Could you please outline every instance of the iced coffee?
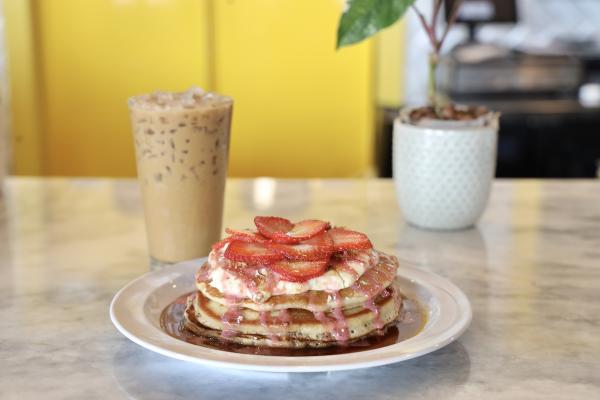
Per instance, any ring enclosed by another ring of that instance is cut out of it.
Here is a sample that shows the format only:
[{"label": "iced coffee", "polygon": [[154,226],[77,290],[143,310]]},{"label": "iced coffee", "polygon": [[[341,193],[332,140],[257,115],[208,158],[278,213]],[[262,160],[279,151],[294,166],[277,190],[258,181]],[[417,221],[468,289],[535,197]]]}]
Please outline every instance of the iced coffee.
[{"label": "iced coffee", "polygon": [[169,263],[196,258],[207,255],[211,244],[219,239],[222,220],[224,192],[227,168],[231,118],[233,102],[231,98],[212,93],[206,93],[197,87],[184,92],[176,93],[155,93],[133,97],[129,101],[130,114],[134,135],[138,176],[142,191],[149,252],[154,261]]}]

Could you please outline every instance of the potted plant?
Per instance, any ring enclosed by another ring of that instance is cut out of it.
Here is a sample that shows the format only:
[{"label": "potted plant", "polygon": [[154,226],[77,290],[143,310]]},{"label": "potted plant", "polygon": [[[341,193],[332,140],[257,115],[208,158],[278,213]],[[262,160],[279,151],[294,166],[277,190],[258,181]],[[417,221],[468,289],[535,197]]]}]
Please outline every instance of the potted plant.
[{"label": "potted plant", "polygon": [[432,14],[429,21],[414,4],[416,0],[348,0],[347,8],[340,18],[337,41],[338,48],[359,42],[398,21],[409,8],[413,9],[429,39],[431,46],[429,58],[429,104],[420,107],[403,109],[394,123],[393,154],[393,173],[399,205],[407,221],[416,226],[432,229],[460,229],[472,226],[484,211],[488,199],[495,170],[498,123],[498,114],[480,106],[463,106],[450,103],[440,97],[437,90],[436,77],[442,47],[450,29],[457,17],[462,0],[456,0],[445,28],[440,32],[436,27],[443,0],[433,0]]}]

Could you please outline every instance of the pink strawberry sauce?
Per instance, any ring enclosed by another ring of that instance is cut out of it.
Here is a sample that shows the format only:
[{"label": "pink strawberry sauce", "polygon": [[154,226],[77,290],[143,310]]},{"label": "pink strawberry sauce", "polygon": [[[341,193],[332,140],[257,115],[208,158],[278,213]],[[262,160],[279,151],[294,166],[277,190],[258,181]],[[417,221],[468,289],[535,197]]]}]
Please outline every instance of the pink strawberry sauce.
[{"label": "pink strawberry sauce", "polygon": [[236,306],[230,306],[227,311],[222,316],[223,329],[220,335],[224,338],[230,338],[235,336],[238,332],[237,327],[243,319],[242,311],[240,307]]},{"label": "pink strawberry sauce", "polygon": [[274,341],[278,341],[287,335],[287,329],[289,326],[291,321],[291,317],[288,310],[284,309],[277,311],[277,315],[275,318],[270,311],[263,311],[259,312],[259,316],[260,324],[266,329],[268,333],[267,335],[270,340]]},{"label": "pink strawberry sauce", "polygon": [[373,325],[376,329],[382,329],[383,327],[383,323],[380,316],[380,310],[379,306],[376,305],[374,299],[373,298],[366,300],[364,303],[364,307],[368,309],[372,312],[374,316]]},{"label": "pink strawberry sauce", "polygon": [[350,336],[346,318],[343,312],[343,301],[339,292],[340,291],[334,291],[330,293],[336,306],[332,309],[332,313],[336,321],[334,328],[332,333],[335,339],[339,342],[347,342]]},{"label": "pink strawberry sauce", "polygon": [[313,314],[315,319],[321,323],[334,339],[341,343],[348,341],[349,337],[349,332],[346,319],[343,312],[343,306],[341,297],[338,291],[329,292],[336,305],[332,310],[333,318],[328,317],[326,313],[320,310],[316,305],[316,293],[312,291],[309,299],[309,303],[308,307]]},{"label": "pink strawberry sauce", "polygon": [[279,340],[279,336],[272,330],[273,326],[272,321],[269,321],[270,317],[270,312],[266,311],[263,311],[259,312],[259,318],[261,326],[265,328],[267,332],[267,337],[272,341],[277,341]]},{"label": "pink strawberry sauce", "polygon": [[238,332],[238,326],[243,319],[242,309],[239,305],[240,299],[234,296],[226,295],[225,298],[228,308],[226,312],[223,315],[221,319],[223,325],[223,329],[221,333],[222,337],[227,339],[235,336]]},{"label": "pink strawberry sauce", "polygon": [[278,315],[278,319],[283,327],[288,327],[291,322],[291,317],[288,310],[284,309],[280,310]]},{"label": "pink strawberry sauce", "polygon": [[208,280],[210,276],[210,264],[208,263],[204,263],[201,267],[196,273],[196,277],[195,275],[196,282],[200,282]]}]

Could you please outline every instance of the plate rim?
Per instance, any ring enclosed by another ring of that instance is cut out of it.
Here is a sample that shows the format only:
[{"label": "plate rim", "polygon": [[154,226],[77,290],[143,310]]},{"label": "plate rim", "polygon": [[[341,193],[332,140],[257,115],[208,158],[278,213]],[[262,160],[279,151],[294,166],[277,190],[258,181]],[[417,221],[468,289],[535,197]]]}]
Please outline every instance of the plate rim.
[{"label": "plate rim", "polygon": [[[411,338],[385,347],[361,352],[336,355],[310,356],[274,356],[243,354],[211,349],[181,341],[156,328],[166,336],[163,340],[172,340],[184,345],[191,346],[196,350],[222,353],[229,358],[233,357],[234,361],[224,361],[171,350],[151,342],[130,331],[117,316],[116,307],[125,302],[124,297],[138,285],[149,279],[168,275],[174,273],[185,273],[187,268],[197,268],[207,257],[178,263],[155,271],[150,271],[128,282],[112,298],[109,309],[110,320],[118,331],[131,341],[147,349],[167,357],[213,367],[242,370],[272,372],[314,372],[337,371],[374,367],[409,360],[435,351],[451,343],[460,337],[470,326],[473,316],[471,304],[465,293],[450,280],[433,272],[411,266],[403,265],[398,271],[397,275],[427,289],[433,288],[446,293],[456,304],[455,310],[460,314],[447,329],[435,336],[438,340],[428,346],[421,346],[407,353],[395,354],[384,354],[410,344],[420,338],[425,329]],[[344,360],[361,356],[374,356],[374,359],[364,360]],[[281,360],[287,360],[292,364],[281,365]],[[144,295],[144,303],[152,291]],[[257,363],[257,357],[261,362]]]}]

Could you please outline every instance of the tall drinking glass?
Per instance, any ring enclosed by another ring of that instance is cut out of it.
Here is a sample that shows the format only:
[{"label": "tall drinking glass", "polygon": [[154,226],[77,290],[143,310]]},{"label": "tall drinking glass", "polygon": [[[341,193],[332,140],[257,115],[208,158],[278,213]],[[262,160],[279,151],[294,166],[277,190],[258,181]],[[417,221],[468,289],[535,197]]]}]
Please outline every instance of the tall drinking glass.
[{"label": "tall drinking glass", "polygon": [[223,200],[227,169],[231,118],[233,102],[231,98],[212,93],[206,93],[198,88],[192,88],[185,92],[173,93],[158,92],[129,98],[129,108],[135,144],[138,177],[142,192],[148,245],[152,268],[207,255],[211,245],[219,239],[222,224]]}]

